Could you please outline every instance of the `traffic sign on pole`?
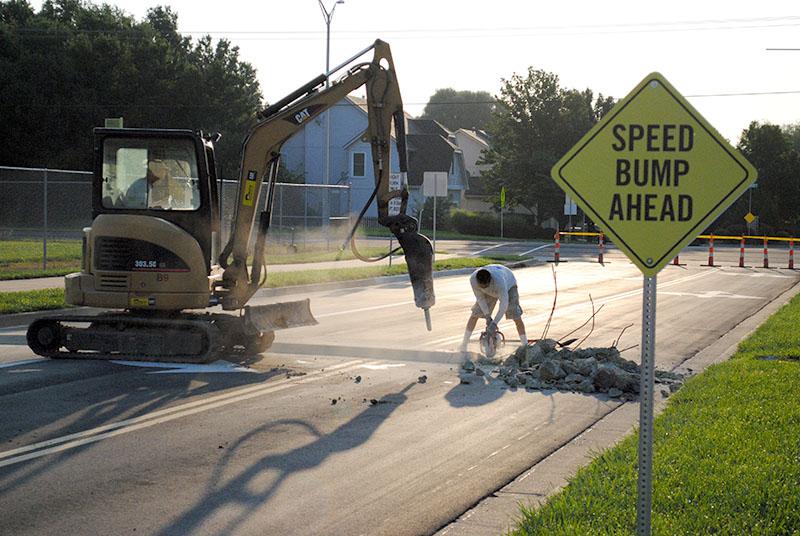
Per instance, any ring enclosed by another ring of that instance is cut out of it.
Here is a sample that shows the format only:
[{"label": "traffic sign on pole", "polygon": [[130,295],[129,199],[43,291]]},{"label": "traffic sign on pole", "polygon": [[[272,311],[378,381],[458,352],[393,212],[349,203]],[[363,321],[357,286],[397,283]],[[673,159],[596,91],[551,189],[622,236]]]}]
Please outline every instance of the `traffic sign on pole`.
[{"label": "traffic sign on pole", "polygon": [[637,505],[637,536],[649,536],[651,527],[654,366],[655,362],[656,274],[744,192],[756,180],[757,172],[658,72],[646,77],[571,149],[551,170],[552,177],[603,230],[643,273],[643,291]]},{"label": "traffic sign on pole", "polygon": [[645,275],[653,276],[710,224],[757,179],[757,171],[658,73],[651,73],[621,101],[552,168],[552,177],[603,230]]}]

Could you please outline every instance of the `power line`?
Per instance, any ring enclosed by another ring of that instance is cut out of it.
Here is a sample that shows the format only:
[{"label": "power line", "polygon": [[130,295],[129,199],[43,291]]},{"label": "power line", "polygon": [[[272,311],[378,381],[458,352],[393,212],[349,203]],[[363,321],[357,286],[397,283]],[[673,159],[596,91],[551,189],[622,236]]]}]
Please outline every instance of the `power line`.
[{"label": "power line", "polygon": [[[226,105],[180,104],[135,104],[109,103],[57,104],[44,104],[14,103],[0,105],[0,108],[55,108],[59,107],[70,108],[158,108],[224,108]],[[747,92],[724,93],[687,94],[683,97],[692,98],[731,97],[744,96],[760,96],[781,95],[800,94],[800,90],[789,90],[785,91]],[[412,106],[466,105],[503,104],[500,100],[476,100],[471,101],[419,102],[404,102],[405,105]],[[352,104],[341,103],[332,106],[351,106]]]},{"label": "power line", "polygon": [[[561,35],[622,33],[648,33],[752,29],[766,29],[780,27],[800,26],[800,16],[766,17],[661,21],[580,25],[562,25],[515,27],[410,28],[375,30],[337,30],[337,39],[359,39],[366,35],[379,35],[402,39],[435,38],[445,36],[450,39],[455,38],[490,37],[494,36],[507,37],[527,37]],[[231,35],[243,40],[285,40],[289,41],[314,40],[324,37],[324,32],[317,30],[203,30],[189,29],[181,32],[187,34]],[[72,33],[99,34],[120,33],[141,33],[141,27],[87,30],[64,28],[47,29],[31,28],[18,28],[19,33],[30,36],[53,34],[61,36]]]}]

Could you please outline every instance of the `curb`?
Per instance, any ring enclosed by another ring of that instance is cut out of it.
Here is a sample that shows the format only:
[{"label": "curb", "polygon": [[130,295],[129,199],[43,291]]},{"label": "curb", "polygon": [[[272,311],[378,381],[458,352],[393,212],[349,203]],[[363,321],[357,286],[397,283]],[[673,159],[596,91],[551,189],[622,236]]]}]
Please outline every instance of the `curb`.
[{"label": "curb", "polygon": [[[276,297],[298,293],[357,288],[366,285],[384,284],[393,282],[408,281],[408,273],[391,276],[375,277],[367,279],[361,279],[313,284],[261,289],[256,293],[254,297]],[[99,313],[108,309],[92,307],[76,307],[61,309],[50,309],[38,311],[0,315],[0,328],[26,326],[32,321],[50,314],[78,315]],[[433,271],[433,278],[436,279],[461,275],[470,274],[477,268],[462,268],[449,270]],[[507,263],[508,268],[515,269],[542,264],[542,262],[533,260],[520,261],[522,262]]]},{"label": "curb", "polygon": [[[520,505],[535,508],[541,506],[553,495],[565,487],[577,470],[588,464],[602,452],[614,446],[634,430],[639,424],[639,405],[636,401],[621,404],[567,442],[557,447],[507,484],[480,500],[457,518],[436,531],[433,536],[479,536],[485,534],[504,534],[514,528],[521,516]],[[745,319],[724,335],[678,365],[675,370],[685,372],[690,369],[696,374],[703,372],[707,367],[727,360],[735,353],[741,340],[751,333],[774,313],[800,292],[800,283],[796,283],[774,299],[753,315]],[[654,418],[666,408],[669,399],[654,393]],[[535,474],[537,478],[526,479]]]}]

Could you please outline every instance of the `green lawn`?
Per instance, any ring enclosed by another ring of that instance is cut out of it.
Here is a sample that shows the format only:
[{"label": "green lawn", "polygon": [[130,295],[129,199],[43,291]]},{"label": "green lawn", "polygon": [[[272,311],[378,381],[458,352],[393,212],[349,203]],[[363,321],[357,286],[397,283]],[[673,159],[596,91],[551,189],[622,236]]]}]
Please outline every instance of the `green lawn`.
[{"label": "green lawn", "polygon": [[[48,241],[47,248],[48,262],[46,271],[42,267],[43,250],[41,241],[27,240],[14,240],[12,241],[0,241],[0,280],[5,280],[60,276],[80,270],[81,264],[82,250],[81,241]],[[266,260],[268,265],[306,263],[355,259],[354,255],[349,248],[343,251],[333,250],[327,251],[323,245],[308,244],[304,249],[295,253],[286,253],[285,246],[268,246]],[[386,253],[388,246],[369,246],[359,250],[361,254],[371,257]]]},{"label": "green lawn", "polygon": [[[668,407],[654,422],[654,440],[652,534],[657,535],[800,535],[800,329],[800,295],[791,301],[740,344],[737,354],[730,360],[711,367],[690,381],[670,399]],[[522,508],[523,520],[512,535],[629,535],[635,532],[637,436],[632,435],[579,471],[567,487],[536,511]]]},{"label": "green lawn", "polygon": [[66,306],[64,299],[64,290],[56,288],[39,290],[14,292],[0,292],[0,314],[6,314],[64,308]]}]

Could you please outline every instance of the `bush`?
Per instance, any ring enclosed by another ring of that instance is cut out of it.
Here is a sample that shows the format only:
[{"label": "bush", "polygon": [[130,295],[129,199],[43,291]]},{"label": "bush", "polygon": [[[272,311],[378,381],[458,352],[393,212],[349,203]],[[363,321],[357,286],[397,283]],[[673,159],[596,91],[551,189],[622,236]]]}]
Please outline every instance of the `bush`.
[{"label": "bush", "polygon": [[[436,203],[436,224],[438,230],[453,230],[451,219],[451,212],[455,204],[445,197],[438,197]],[[433,211],[434,213],[433,197],[427,197],[421,211],[418,209],[415,215],[420,222],[420,229],[432,229],[433,225]]]},{"label": "bush", "polygon": [[[475,212],[456,209],[451,212],[451,221],[453,229],[462,234],[484,236],[500,236],[500,218],[498,214]],[[503,215],[503,237],[525,239],[540,238],[551,239],[553,235],[552,231],[536,225],[532,216],[512,213]]]}]

